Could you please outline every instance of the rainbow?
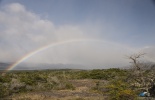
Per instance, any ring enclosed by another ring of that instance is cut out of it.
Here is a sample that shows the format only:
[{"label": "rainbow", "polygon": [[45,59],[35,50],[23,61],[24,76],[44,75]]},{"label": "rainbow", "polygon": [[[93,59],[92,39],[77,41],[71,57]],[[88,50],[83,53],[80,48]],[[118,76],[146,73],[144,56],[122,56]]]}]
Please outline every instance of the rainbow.
[{"label": "rainbow", "polygon": [[[46,45],[34,50],[35,51],[32,51],[23,56],[15,62],[6,68],[4,72],[5,72],[9,71],[13,69],[18,65],[24,61],[28,59],[36,54],[38,54],[38,53],[46,50],[53,47],[62,45],[76,42],[85,42],[90,41],[97,42],[108,43],[109,45],[114,44],[118,46],[119,48],[120,45],[115,43],[107,42],[102,40],[94,39],[78,39],[74,40],[76,39],[72,40],[60,41],[52,43],[51,43],[47,45]],[[129,47],[125,47],[128,48],[129,50]]]},{"label": "rainbow", "polygon": [[64,41],[53,43],[51,43],[45,46],[39,48],[35,50],[30,52],[19,59],[14,63],[9,66],[5,69],[5,72],[9,71],[13,69],[19,64],[24,61],[33,56],[36,54],[38,54],[38,53],[43,51],[49,48],[62,45],[65,44],[76,42],[87,41],[95,41],[97,40],[87,39],[78,39],[76,40],[70,40]]}]

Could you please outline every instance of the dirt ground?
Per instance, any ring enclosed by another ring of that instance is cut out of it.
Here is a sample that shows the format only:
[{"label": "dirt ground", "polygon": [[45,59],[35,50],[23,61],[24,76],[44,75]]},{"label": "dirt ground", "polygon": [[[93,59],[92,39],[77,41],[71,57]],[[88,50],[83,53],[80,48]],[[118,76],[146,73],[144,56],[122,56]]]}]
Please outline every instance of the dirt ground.
[{"label": "dirt ground", "polygon": [[70,84],[71,82],[75,88],[75,90],[55,90],[43,91],[37,92],[25,93],[15,94],[3,100],[9,100],[7,99],[14,100],[103,100],[105,99],[105,95],[104,97],[101,93],[98,93],[92,90],[93,87],[95,87],[97,80],[83,79],[85,80],[70,80]]}]

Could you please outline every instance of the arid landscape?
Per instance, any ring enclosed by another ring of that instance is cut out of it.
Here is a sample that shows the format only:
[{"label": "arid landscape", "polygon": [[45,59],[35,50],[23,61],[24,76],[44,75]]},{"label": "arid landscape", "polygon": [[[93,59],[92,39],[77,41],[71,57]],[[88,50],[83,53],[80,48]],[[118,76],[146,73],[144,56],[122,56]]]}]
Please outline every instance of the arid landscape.
[{"label": "arid landscape", "polygon": [[[99,70],[101,69],[91,70],[73,70],[69,69],[51,70],[37,70],[25,71],[27,70],[21,71],[11,71],[7,73],[1,73],[0,80],[0,96],[1,100],[145,100],[145,97],[140,98],[139,95],[144,89],[148,89],[151,88],[151,84],[155,82],[154,74],[155,76],[154,69],[146,69],[142,71],[143,76],[136,76],[132,69],[126,69],[112,68],[110,69],[105,69]],[[145,79],[143,84],[142,79]],[[151,97],[146,97],[147,98],[153,98]],[[154,99],[149,99],[152,100]]]},{"label": "arid landscape", "polygon": [[0,100],[155,100],[155,0],[0,0]]}]

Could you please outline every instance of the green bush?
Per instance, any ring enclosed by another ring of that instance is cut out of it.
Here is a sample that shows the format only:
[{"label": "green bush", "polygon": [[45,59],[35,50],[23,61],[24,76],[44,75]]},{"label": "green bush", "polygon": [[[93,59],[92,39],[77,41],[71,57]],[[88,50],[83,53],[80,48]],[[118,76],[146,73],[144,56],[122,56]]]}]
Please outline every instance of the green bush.
[{"label": "green bush", "polygon": [[39,82],[46,83],[47,81],[46,76],[43,75],[38,73],[27,73],[29,74],[26,73],[20,76],[20,81],[23,82],[28,85],[36,85],[38,81]]},{"label": "green bush", "polygon": [[70,83],[66,83],[65,86],[66,89],[75,90],[75,87]]},{"label": "green bush", "polygon": [[54,85],[49,83],[48,83],[44,85],[45,89],[46,90],[50,90],[54,88]]},{"label": "green bush", "polygon": [[2,98],[8,95],[9,95],[9,91],[7,87],[4,85],[0,83],[0,98]]},{"label": "green bush", "polygon": [[120,91],[119,95],[119,99],[124,100],[135,100],[136,99],[136,95],[133,90],[129,89],[125,90]]},{"label": "green bush", "polygon": [[0,82],[2,83],[6,83],[11,81],[11,78],[7,75],[5,76],[0,76]]},{"label": "green bush", "polygon": [[105,75],[102,70],[92,70],[90,73],[90,77],[93,79],[102,79],[106,76]]},{"label": "green bush", "polygon": [[23,77],[19,80],[22,82],[23,82],[28,85],[36,85],[36,81],[32,78],[34,77],[30,77],[26,76],[24,77]]},{"label": "green bush", "polygon": [[135,100],[136,99],[136,95],[135,91],[134,91],[129,88],[129,84],[124,82],[120,80],[115,81],[117,80],[110,82],[111,83],[107,85],[106,88],[108,89],[107,94],[109,94],[110,100]]},{"label": "green bush", "polygon": [[90,78],[90,74],[89,71],[80,71],[78,74],[77,78],[83,79]]}]

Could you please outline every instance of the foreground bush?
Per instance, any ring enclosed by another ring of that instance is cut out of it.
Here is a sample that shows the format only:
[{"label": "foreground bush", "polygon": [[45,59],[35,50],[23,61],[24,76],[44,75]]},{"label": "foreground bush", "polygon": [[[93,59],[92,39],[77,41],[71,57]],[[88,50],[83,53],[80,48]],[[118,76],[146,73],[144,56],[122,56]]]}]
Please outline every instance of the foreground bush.
[{"label": "foreground bush", "polygon": [[106,87],[108,91],[107,92],[108,96],[109,95],[110,100],[135,100],[137,98],[136,95],[135,91],[131,90],[128,83],[124,82],[120,80],[115,80],[111,82],[106,86]]},{"label": "foreground bush", "polygon": [[4,97],[8,95],[9,95],[9,91],[7,87],[4,85],[0,83],[0,98]]}]

